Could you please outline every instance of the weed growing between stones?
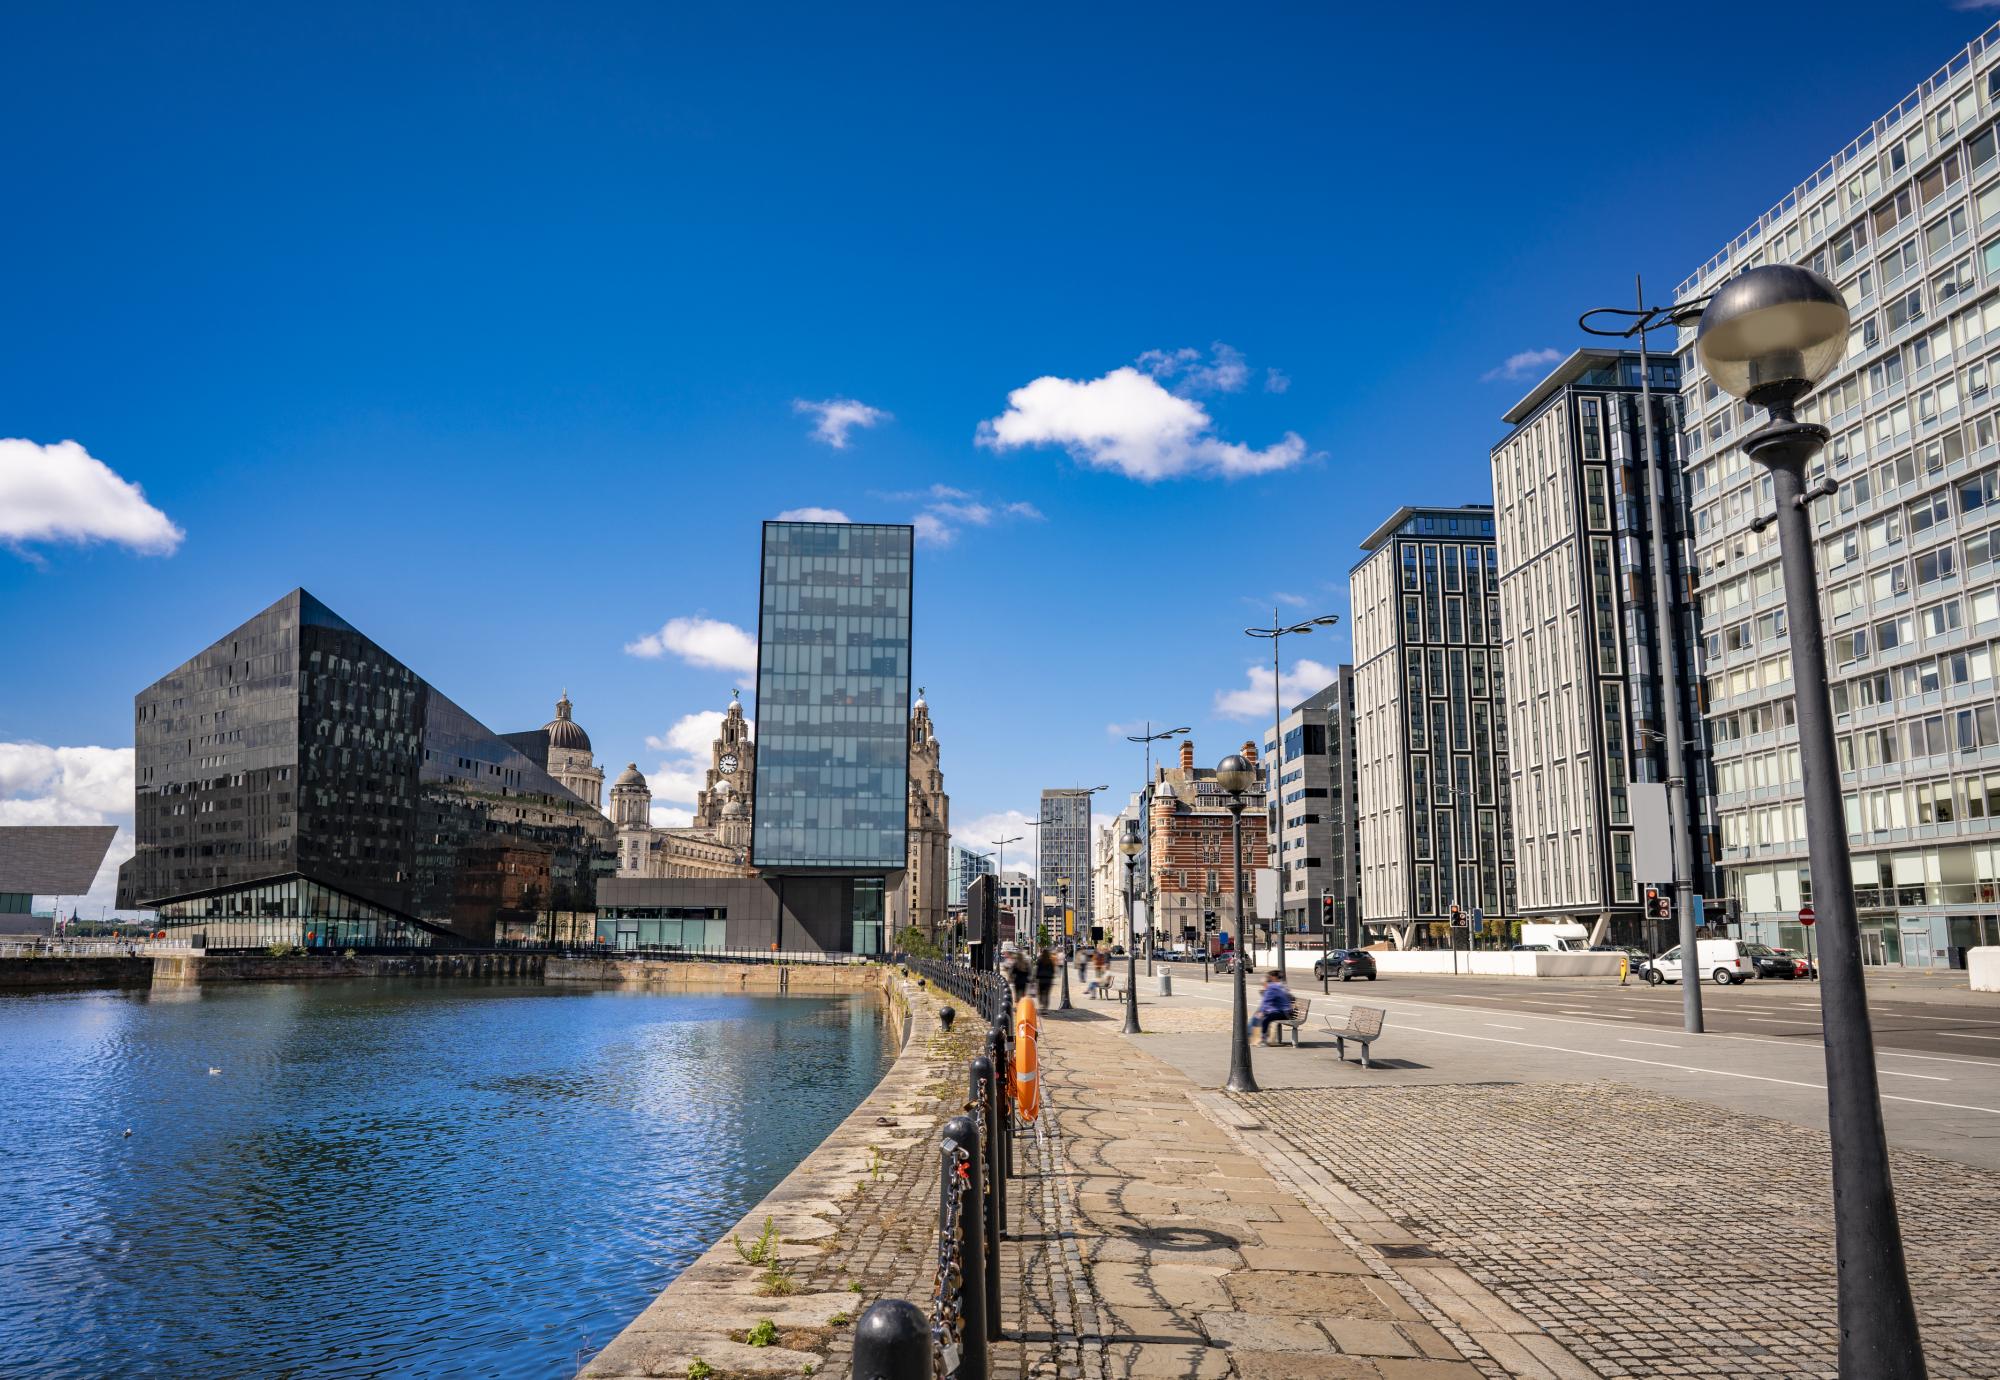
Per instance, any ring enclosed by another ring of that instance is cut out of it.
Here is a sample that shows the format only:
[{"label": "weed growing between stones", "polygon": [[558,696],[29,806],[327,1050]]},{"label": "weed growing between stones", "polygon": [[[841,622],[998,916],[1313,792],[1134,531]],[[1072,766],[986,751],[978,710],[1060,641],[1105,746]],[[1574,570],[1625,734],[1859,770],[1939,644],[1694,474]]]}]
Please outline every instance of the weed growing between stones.
[{"label": "weed growing between stones", "polygon": [[748,1345],[754,1347],[770,1347],[778,1337],[775,1323],[769,1319],[761,1319],[748,1331],[745,1340]]},{"label": "weed growing between stones", "polygon": [[745,1247],[738,1234],[732,1234],[732,1243],[743,1262],[754,1265],[766,1264],[776,1260],[777,1246],[777,1234],[773,1217],[767,1217],[764,1227],[751,1246]]},{"label": "weed growing between stones", "polygon": [[715,1373],[712,1367],[700,1357],[695,1357],[690,1362],[686,1370],[687,1380],[709,1380]]}]

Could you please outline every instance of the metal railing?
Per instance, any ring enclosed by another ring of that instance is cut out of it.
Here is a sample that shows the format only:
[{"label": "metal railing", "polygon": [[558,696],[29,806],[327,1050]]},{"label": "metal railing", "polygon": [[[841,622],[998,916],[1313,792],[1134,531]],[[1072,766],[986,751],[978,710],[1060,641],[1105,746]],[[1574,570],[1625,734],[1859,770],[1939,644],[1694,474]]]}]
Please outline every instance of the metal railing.
[{"label": "metal railing", "polygon": [[144,939],[122,940],[103,938],[73,940],[44,938],[28,938],[0,942],[0,957],[119,957],[187,954],[193,951],[187,939]]},{"label": "metal railing", "polygon": [[987,1036],[988,1052],[969,1060],[968,1097],[963,1114],[946,1121],[940,1137],[938,1241],[928,1312],[905,1299],[878,1300],[861,1316],[855,1331],[852,1375],[858,1380],[991,1380],[991,1343],[1001,1338],[999,1243],[1006,1231],[1005,1184],[1011,1173],[1011,1126],[1003,1084],[1010,1068],[1005,1024],[996,1024]]},{"label": "metal railing", "polygon": [[960,999],[991,1025],[1003,1027],[1007,1026],[1010,1004],[1010,990],[1007,981],[999,974],[969,968],[934,959],[906,958],[903,964],[941,991]]}]

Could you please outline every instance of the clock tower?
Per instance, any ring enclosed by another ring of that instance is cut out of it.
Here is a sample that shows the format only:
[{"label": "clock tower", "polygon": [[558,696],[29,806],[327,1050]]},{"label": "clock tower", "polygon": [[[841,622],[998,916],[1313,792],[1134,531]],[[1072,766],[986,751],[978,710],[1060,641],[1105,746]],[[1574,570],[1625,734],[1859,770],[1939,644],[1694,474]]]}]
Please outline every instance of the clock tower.
[{"label": "clock tower", "polygon": [[698,793],[694,821],[696,827],[715,829],[722,825],[731,798],[746,805],[754,799],[755,745],[751,735],[751,723],[744,717],[739,692],[732,691],[732,698],[713,744],[711,765],[706,771],[703,789]]}]

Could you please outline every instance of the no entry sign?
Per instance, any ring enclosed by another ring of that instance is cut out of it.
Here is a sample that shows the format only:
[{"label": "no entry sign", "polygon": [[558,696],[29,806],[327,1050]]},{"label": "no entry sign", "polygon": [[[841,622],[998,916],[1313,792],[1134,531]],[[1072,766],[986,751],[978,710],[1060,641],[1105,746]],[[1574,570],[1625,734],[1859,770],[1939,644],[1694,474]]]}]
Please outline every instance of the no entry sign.
[{"label": "no entry sign", "polygon": [[1804,925],[1810,927],[1815,923],[1815,914],[1812,905],[1802,905],[1798,913],[1798,920]]}]

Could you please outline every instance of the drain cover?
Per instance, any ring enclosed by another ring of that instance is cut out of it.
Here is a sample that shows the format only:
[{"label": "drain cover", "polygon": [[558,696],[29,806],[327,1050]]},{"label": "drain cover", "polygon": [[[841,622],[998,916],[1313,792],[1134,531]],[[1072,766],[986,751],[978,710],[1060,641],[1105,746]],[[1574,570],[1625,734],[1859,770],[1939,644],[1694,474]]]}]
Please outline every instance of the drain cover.
[{"label": "drain cover", "polygon": [[1403,1259],[1434,1258],[1435,1253],[1426,1246],[1412,1244],[1386,1244],[1377,1246],[1383,1255],[1390,1258]]}]

